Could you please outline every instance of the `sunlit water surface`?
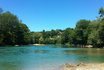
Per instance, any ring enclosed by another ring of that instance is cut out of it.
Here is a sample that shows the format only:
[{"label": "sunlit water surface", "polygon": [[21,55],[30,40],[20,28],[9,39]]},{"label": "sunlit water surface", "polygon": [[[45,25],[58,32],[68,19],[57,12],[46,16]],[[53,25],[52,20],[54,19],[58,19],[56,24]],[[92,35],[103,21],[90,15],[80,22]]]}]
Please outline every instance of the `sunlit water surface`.
[{"label": "sunlit water surface", "polygon": [[61,66],[65,64],[66,63],[70,63],[74,64],[82,62],[87,63],[100,63],[104,62],[104,49],[90,48],[62,48],[66,46],[61,45],[48,45],[46,46],[28,46],[12,47],[0,47],[0,70],[59,70]]}]

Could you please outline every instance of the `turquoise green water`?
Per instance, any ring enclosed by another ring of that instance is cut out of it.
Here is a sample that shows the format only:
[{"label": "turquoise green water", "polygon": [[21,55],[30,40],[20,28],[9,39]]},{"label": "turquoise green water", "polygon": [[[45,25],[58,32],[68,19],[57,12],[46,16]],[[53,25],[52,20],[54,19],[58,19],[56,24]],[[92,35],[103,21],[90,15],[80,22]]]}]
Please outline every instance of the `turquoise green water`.
[{"label": "turquoise green water", "polygon": [[104,62],[104,49],[100,49],[92,48],[94,49],[84,48],[61,48],[65,46],[53,45],[48,45],[46,46],[29,46],[13,47],[0,47],[0,70],[59,70],[59,69],[63,64],[68,63],[73,63],[73,64],[82,62],[89,63],[99,63]]}]

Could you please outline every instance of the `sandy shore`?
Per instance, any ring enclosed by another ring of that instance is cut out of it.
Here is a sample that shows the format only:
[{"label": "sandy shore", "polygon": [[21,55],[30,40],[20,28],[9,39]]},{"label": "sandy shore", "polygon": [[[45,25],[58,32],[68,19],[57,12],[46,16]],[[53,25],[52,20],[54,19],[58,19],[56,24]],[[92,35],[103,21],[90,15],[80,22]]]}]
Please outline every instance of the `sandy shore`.
[{"label": "sandy shore", "polygon": [[32,44],[35,46],[45,46],[45,44]]},{"label": "sandy shore", "polygon": [[104,63],[100,63],[88,64],[81,63],[79,64],[74,64],[76,65],[72,64],[66,64],[60,69],[63,70],[104,70]]}]

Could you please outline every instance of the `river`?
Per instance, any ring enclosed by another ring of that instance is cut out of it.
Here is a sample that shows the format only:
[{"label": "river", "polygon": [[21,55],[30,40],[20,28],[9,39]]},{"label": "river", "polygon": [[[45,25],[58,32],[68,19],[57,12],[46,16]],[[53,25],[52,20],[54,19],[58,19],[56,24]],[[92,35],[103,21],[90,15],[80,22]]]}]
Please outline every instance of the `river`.
[{"label": "river", "polygon": [[38,46],[33,46],[29,45],[31,46],[27,46],[13,47],[0,47],[0,70],[59,70],[61,66],[65,64],[66,63],[70,63],[74,64],[82,62],[87,63],[100,63],[104,62],[104,49],[90,48],[63,48],[66,46],[62,45],[54,45]]}]

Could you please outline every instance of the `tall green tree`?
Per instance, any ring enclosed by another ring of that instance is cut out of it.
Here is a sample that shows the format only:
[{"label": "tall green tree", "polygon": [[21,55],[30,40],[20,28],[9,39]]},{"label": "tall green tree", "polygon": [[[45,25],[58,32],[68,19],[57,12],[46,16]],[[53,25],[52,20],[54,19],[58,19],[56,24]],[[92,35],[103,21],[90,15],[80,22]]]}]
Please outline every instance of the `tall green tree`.
[{"label": "tall green tree", "polygon": [[104,46],[104,20],[102,21],[101,22],[98,30],[99,38],[100,42],[99,40],[100,44],[99,46],[102,47]]},{"label": "tall green tree", "polygon": [[73,29],[72,28],[69,28],[65,29],[65,30],[62,35],[62,44],[68,43],[69,44],[73,43],[72,42],[73,34]]},{"label": "tall green tree", "polygon": [[0,43],[2,45],[11,45],[20,44],[20,45],[24,44],[28,44],[30,40],[29,39],[30,33],[29,35],[30,31],[27,26],[20,21],[17,16],[9,12],[4,12],[6,13],[2,13],[0,16],[0,40],[1,38]]},{"label": "tall green tree", "polygon": [[75,31],[75,35],[76,39],[75,37],[76,41],[76,44],[85,45],[87,44],[88,34],[88,29],[90,21],[88,20],[83,20],[85,19],[78,21],[76,25]]}]

